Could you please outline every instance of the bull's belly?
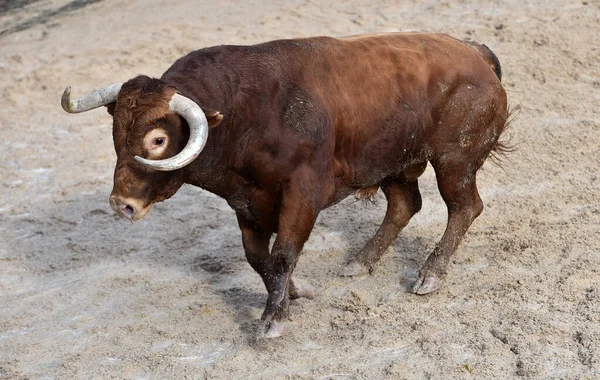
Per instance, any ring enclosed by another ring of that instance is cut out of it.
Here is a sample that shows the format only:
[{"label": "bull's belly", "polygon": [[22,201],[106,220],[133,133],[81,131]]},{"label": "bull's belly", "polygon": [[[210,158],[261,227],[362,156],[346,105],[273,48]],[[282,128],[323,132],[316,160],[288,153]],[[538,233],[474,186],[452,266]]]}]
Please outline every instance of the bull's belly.
[{"label": "bull's belly", "polygon": [[376,177],[372,176],[369,178],[362,178],[365,180],[360,182],[354,181],[351,182],[344,178],[340,177],[335,177],[335,191],[329,196],[325,205],[323,208],[328,208],[340,202],[349,196],[358,194],[365,189],[372,189],[375,191],[380,186],[380,182],[386,177],[380,176]]},{"label": "bull's belly", "polygon": [[349,187],[344,185],[338,185],[336,178],[336,185],[334,193],[330,196],[327,202],[323,208],[327,208],[332,206],[338,203],[347,197],[355,193],[358,189],[353,187]]},{"label": "bull's belly", "polygon": [[423,158],[422,160],[414,161],[402,164],[387,170],[371,170],[365,174],[357,173],[351,177],[350,181],[348,177],[336,176],[335,181],[335,189],[329,198],[324,208],[329,207],[338,203],[350,195],[356,194],[360,198],[371,197],[384,180],[389,179],[395,179],[399,181],[413,181],[419,178],[423,173],[427,164],[427,159]]}]

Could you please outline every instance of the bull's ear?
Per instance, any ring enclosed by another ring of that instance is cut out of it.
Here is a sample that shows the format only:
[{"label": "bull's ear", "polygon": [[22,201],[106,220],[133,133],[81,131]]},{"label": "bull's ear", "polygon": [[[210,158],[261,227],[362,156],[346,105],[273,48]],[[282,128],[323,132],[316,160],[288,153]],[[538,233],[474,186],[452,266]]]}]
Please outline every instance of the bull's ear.
[{"label": "bull's ear", "polygon": [[116,103],[117,102],[113,102],[106,105],[107,111],[111,116],[114,116],[114,111]]},{"label": "bull's ear", "polygon": [[222,120],[224,116],[218,111],[211,110],[209,111],[204,111],[206,116],[209,128],[212,128],[217,126]]}]

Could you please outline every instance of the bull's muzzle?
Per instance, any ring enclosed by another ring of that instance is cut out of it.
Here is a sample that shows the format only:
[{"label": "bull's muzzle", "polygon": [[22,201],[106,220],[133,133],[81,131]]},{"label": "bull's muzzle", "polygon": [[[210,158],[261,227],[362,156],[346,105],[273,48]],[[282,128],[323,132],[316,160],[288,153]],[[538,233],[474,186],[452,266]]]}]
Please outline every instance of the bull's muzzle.
[{"label": "bull's muzzle", "polygon": [[152,205],[144,206],[143,202],[136,199],[130,198],[125,198],[115,195],[111,195],[109,199],[110,204],[114,211],[120,216],[132,222],[136,221],[144,217],[150,209]]}]

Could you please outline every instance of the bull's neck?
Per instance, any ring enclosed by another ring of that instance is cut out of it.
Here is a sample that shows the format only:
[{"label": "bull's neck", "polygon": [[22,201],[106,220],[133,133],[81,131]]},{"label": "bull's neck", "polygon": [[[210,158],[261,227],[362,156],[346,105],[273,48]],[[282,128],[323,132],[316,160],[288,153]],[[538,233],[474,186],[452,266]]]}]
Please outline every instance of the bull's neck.
[{"label": "bull's neck", "polygon": [[207,142],[203,150],[195,160],[183,170],[184,182],[204,189],[225,198],[230,190],[225,182],[227,176],[229,157],[230,152],[226,150],[228,136],[232,123],[232,107],[237,91],[239,81],[234,73],[226,73],[222,68],[213,68],[210,77],[203,75],[206,71],[197,71],[195,75],[190,76],[172,75],[165,75],[162,79],[170,85],[176,87],[181,94],[193,100],[205,111],[218,111],[224,115],[222,122],[209,130]]},{"label": "bull's neck", "polygon": [[183,169],[184,173],[185,182],[202,188],[220,196],[225,196],[225,179],[227,171],[227,160],[225,156],[226,152],[224,148],[226,132],[224,126],[220,125],[210,130],[207,142],[203,150],[200,154],[190,165]]}]

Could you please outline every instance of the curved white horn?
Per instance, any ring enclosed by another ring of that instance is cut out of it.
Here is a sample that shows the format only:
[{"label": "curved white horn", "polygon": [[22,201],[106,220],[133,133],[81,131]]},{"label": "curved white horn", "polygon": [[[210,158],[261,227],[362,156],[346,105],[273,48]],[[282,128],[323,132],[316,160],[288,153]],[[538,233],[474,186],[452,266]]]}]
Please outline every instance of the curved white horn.
[{"label": "curved white horn", "polygon": [[73,100],[70,99],[71,91],[70,85],[66,88],[62,96],[61,101],[62,108],[69,113],[79,113],[94,109],[116,101],[118,95],[122,85],[122,83],[117,83],[95,91],[92,93],[80,98]]},{"label": "curved white horn", "polygon": [[160,160],[148,160],[138,156],[134,156],[136,161],[150,168],[161,171],[171,171],[179,169],[188,165],[200,154],[206,143],[208,136],[208,123],[205,115],[201,108],[193,101],[190,99],[178,94],[174,94],[169,104],[169,109],[176,112],[186,120],[190,129],[190,136],[186,145],[180,153],[171,158]]}]

